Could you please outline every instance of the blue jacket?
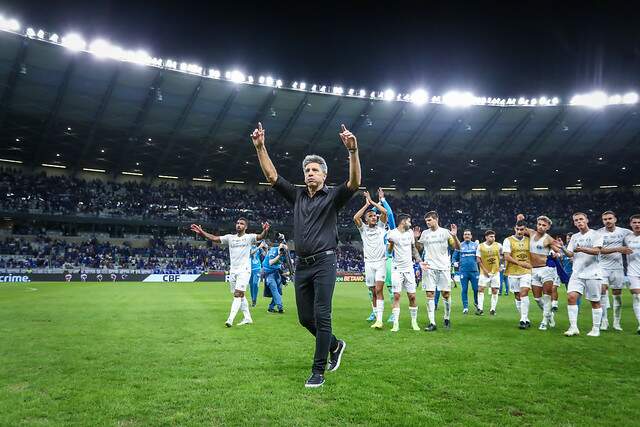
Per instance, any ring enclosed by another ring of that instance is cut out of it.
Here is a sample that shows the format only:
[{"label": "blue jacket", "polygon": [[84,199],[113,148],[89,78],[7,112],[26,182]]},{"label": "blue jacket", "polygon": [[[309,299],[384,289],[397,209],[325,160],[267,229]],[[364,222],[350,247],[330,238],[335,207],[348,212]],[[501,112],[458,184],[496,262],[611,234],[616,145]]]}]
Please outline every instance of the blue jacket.
[{"label": "blue jacket", "polygon": [[271,266],[268,261],[278,256],[279,250],[279,246],[274,247],[270,248],[265,257],[263,261],[262,266],[264,273],[268,274],[280,271],[281,261],[279,260]]},{"label": "blue jacket", "polygon": [[453,255],[453,261],[459,263],[459,271],[462,273],[478,273],[479,271],[477,263],[476,252],[478,248],[478,243],[471,241],[468,242],[464,241],[460,243],[460,249],[455,251]]},{"label": "blue jacket", "polygon": [[255,246],[251,248],[251,251],[255,251],[251,256],[251,270],[254,271],[260,271],[262,266],[262,250]]}]

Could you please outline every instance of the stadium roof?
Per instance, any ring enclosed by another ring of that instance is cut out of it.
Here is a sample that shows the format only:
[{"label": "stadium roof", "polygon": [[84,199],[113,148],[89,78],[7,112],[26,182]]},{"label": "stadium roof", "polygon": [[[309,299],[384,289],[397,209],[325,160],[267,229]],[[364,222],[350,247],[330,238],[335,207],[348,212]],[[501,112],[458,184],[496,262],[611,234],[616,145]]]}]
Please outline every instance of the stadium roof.
[{"label": "stadium roof", "polygon": [[637,103],[593,108],[560,103],[543,107],[508,105],[472,105],[462,109],[436,102],[418,103],[357,96],[346,96],[258,84],[241,84],[222,78],[211,78],[208,73],[181,72],[159,64],[149,65],[100,58],[86,52],[67,49],[57,44],[10,32],[0,31],[0,81],[5,82],[0,97],[0,158],[21,161],[27,165],[54,164],[76,170],[90,168],[118,175],[123,171],[142,173],[150,178],[162,175],[191,179],[209,177],[215,181],[234,180],[257,182],[262,178],[249,135],[258,120],[267,130],[267,145],[278,169],[295,181],[302,181],[300,162],[304,154],[317,153],[328,159],[331,181],[339,181],[346,176],[346,154],[337,135],[341,122],[356,134],[360,143],[364,185],[375,185],[440,189],[563,187],[577,185],[631,185],[640,183],[640,117]]}]

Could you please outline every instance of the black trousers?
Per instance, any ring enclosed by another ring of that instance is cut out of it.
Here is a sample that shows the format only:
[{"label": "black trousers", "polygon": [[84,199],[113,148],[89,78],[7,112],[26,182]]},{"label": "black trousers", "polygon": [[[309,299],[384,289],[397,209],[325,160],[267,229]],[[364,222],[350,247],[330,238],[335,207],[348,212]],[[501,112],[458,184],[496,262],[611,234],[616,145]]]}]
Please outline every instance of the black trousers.
[{"label": "black trousers", "polygon": [[329,351],[336,350],[338,343],[336,338],[332,333],[331,315],[332,309],[332,300],[336,278],[336,255],[323,255],[310,264],[297,262],[295,278],[295,293],[299,322],[315,336],[316,340],[314,359],[312,369],[312,373],[325,373]]}]

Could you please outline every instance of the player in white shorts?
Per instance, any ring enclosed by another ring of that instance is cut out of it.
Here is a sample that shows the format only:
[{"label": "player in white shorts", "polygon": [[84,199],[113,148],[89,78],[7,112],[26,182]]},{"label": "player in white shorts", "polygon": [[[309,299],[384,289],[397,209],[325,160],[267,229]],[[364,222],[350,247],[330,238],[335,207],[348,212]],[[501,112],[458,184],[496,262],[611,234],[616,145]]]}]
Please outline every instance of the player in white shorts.
[{"label": "player in white shorts", "polygon": [[388,232],[387,237],[388,242],[387,251],[393,253],[392,268],[392,273],[393,309],[394,319],[392,332],[397,332],[399,328],[400,300],[401,293],[403,289],[406,291],[409,301],[409,308],[411,319],[411,325],[413,330],[419,331],[420,329],[417,323],[416,284],[413,266],[413,261],[420,262],[422,266],[424,264],[416,248],[414,232],[411,229],[411,219],[409,215],[400,213],[397,217],[397,228]]},{"label": "player in white shorts", "polygon": [[245,293],[251,277],[251,259],[250,254],[252,245],[259,241],[264,239],[269,229],[270,225],[266,222],[262,224],[262,232],[259,234],[247,234],[248,220],[244,218],[239,218],[235,223],[236,234],[228,234],[221,236],[217,236],[204,231],[201,225],[192,224],[190,229],[194,232],[215,243],[228,245],[230,257],[230,268],[229,281],[233,289],[234,296],[229,316],[225,324],[226,327],[231,327],[238,311],[242,310],[244,318],[238,325],[244,325],[253,323]]},{"label": "player in white shorts", "polygon": [[[559,247],[555,244],[555,240],[547,233],[553,222],[546,216],[539,216],[536,220],[536,230],[527,228],[526,233],[529,237],[530,247],[530,256],[532,267],[532,288],[534,299],[543,312],[543,317],[538,330],[547,330],[548,327],[555,327],[554,315],[552,308],[553,282],[557,273],[554,268],[547,266],[547,257],[551,251],[560,252]],[[521,290],[520,298],[528,298],[528,289]],[[517,217],[518,220],[524,220],[524,215],[520,214]]]},{"label": "player in white shorts", "polygon": [[500,286],[500,267],[502,256],[502,247],[499,243],[495,242],[495,233],[492,229],[485,232],[485,242],[479,245],[476,254],[476,258],[480,271],[478,291],[478,304],[481,314],[484,309],[484,293],[485,287],[491,288],[491,302],[490,315],[494,316],[496,313],[496,309],[498,301],[498,293]]},{"label": "player in white shorts", "polygon": [[513,293],[515,299],[516,307],[520,314],[519,329],[526,329],[530,327],[530,322],[528,317],[529,307],[529,297],[521,298],[521,292],[526,290],[525,295],[528,295],[528,291],[531,287],[531,272],[532,270],[530,252],[530,238],[525,235],[526,231],[526,223],[522,220],[517,220],[514,228],[515,234],[505,239],[503,243],[503,253],[506,265],[505,274],[508,278],[509,286]]},{"label": "player in white shorts", "polygon": [[608,294],[608,289],[612,289],[613,299],[613,330],[623,331],[620,325],[622,302],[622,292],[624,280],[623,254],[627,253],[628,249],[623,246],[624,237],[632,233],[629,229],[616,226],[617,218],[614,212],[607,211],[602,214],[602,221],[604,226],[597,231],[603,235],[603,245],[599,260],[600,265],[603,271],[605,283],[603,283],[601,301],[603,312],[602,322],[600,330],[608,330],[608,307],[609,303]]},{"label": "player in white shorts", "polygon": [[[365,205],[354,215],[353,219],[360,234],[362,240],[365,265],[365,281],[372,297],[372,306],[375,313],[376,322],[370,327],[377,329],[382,329],[383,325],[382,318],[384,310],[384,286],[386,275],[386,252],[385,237],[387,225],[387,212],[385,208],[372,200],[369,193],[364,191]],[[380,212],[380,217],[372,210],[366,210],[373,206]],[[365,221],[361,220],[364,214]]]},{"label": "player in white shorts", "polygon": [[[580,334],[577,326],[578,310],[577,301],[579,294],[591,302],[593,326],[588,336],[596,337],[600,335],[600,327],[602,316],[602,310],[600,302],[601,294],[601,287],[604,279],[598,260],[603,243],[602,234],[588,228],[588,217],[580,211],[572,215],[573,221],[579,232],[573,234],[567,248],[564,244],[560,247],[566,256],[573,258],[573,271],[567,288],[568,298],[568,313],[570,328],[565,332],[565,336],[575,336]],[[558,241],[558,246],[562,243]]]},{"label": "player in white shorts", "polygon": [[627,274],[629,281],[629,288],[632,295],[633,306],[633,310],[638,323],[637,333],[640,334],[640,214],[636,214],[630,217],[630,224],[632,233],[627,235],[624,240],[624,246],[629,249],[626,253],[627,259]]},{"label": "player in white shorts", "polygon": [[460,242],[457,236],[457,227],[454,223],[450,225],[450,230],[439,227],[438,214],[434,211],[425,213],[425,222],[428,228],[422,232],[418,241],[418,249],[422,251],[426,267],[422,273],[422,288],[426,292],[429,323],[424,330],[430,332],[437,330],[435,319],[435,293],[438,289],[444,302],[444,328],[450,328],[451,301],[450,297],[451,287],[451,262],[448,248],[460,249]]}]

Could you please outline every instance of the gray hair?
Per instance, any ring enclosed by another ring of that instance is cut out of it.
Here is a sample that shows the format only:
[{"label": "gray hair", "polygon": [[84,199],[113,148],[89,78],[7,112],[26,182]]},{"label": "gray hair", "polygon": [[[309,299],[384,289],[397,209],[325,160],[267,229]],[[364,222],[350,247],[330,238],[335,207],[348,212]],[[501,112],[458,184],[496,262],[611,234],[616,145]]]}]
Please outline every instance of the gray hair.
[{"label": "gray hair", "polygon": [[328,172],[328,168],[325,160],[320,156],[313,154],[315,155],[307,155],[304,159],[302,163],[303,168],[303,172],[304,172],[307,165],[311,163],[315,163],[319,164],[322,172],[326,175]]}]

